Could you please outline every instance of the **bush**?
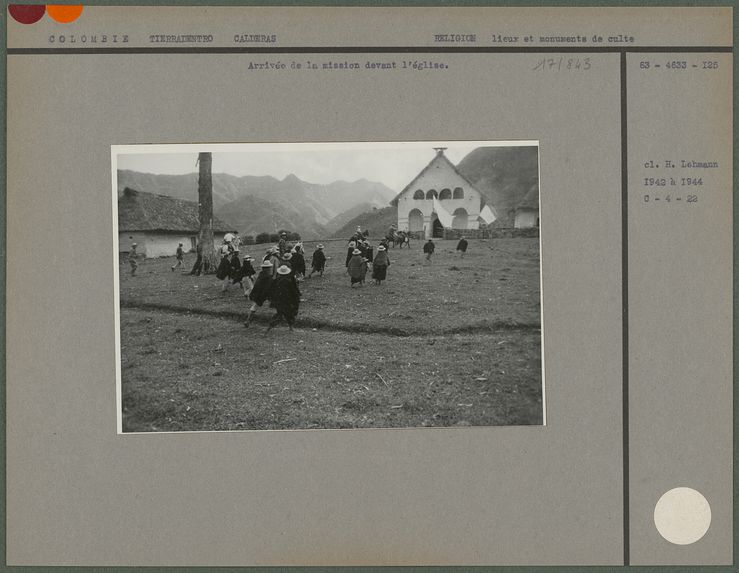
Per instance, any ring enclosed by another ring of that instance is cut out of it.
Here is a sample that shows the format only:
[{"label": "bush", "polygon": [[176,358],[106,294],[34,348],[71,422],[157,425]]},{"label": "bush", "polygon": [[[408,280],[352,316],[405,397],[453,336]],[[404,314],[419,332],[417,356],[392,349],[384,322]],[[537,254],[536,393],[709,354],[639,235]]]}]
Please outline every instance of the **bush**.
[{"label": "bush", "polygon": [[[280,239],[281,233],[285,232],[287,235],[287,240],[293,242],[301,241],[301,237],[299,233],[281,230],[277,233],[266,233],[268,232],[259,233],[254,239],[250,236],[246,238],[245,243],[248,244],[277,243]],[[253,242],[249,243],[250,238]]]}]

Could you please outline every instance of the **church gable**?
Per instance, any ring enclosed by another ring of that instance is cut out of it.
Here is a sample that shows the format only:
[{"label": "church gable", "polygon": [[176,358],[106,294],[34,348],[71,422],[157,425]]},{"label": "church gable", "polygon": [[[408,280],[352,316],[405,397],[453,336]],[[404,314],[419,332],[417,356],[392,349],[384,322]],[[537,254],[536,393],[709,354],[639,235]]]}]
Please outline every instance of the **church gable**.
[{"label": "church gable", "polygon": [[438,148],[436,156],[432,160],[390,203],[396,206],[400,200],[404,198],[420,200],[422,193],[425,200],[440,199],[466,199],[470,193],[480,194],[472,184],[459,173],[456,168],[443,153],[443,148]]},{"label": "church gable", "polygon": [[398,221],[398,229],[402,229],[428,237],[437,236],[446,229],[465,230],[479,228],[480,209],[484,201],[480,192],[464,177],[444,154],[444,148],[436,148],[436,155],[429,163],[394,199],[391,203],[397,207]]}]

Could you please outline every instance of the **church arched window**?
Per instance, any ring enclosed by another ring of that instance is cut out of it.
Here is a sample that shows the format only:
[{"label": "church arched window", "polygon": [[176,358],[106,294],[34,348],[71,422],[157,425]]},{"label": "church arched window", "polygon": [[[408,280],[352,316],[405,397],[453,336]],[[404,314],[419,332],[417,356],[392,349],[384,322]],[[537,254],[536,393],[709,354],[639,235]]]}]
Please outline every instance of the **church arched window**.
[{"label": "church arched window", "polygon": [[447,200],[452,198],[452,193],[450,189],[448,188],[443,188],[439,195],[439,200]]},{"label": "church arched window", "polygon": [[413,199],[416,200],[423,200],[424,198],[424,193],[422,190],[418,189],[419,190],[416,190],[413,196]]},{"label": "church arched window", "polygon": [[430,200],[436,198],[438,198],[438,194],[436,190],[434,189],[430,189],[426,194],[426,200]]},{"label": "church arched window", "polygon": [[463,199],[464,197],[464,192],[462,188],[457,186],[454,190],[453,195],[453,199]]}]

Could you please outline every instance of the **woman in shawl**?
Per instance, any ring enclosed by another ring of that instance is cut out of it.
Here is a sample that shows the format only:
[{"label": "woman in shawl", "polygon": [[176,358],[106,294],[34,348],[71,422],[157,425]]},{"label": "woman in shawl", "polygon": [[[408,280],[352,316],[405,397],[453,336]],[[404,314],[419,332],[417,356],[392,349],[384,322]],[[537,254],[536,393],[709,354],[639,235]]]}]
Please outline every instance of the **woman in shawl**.
[{"label": "woman in shawl", "polygon": [[356,243],[353,241],[351,241],[348,246],[346,259],[345,266],[348,267],[349,265],[350,259],[352,258],[353,254],[356,249]]},{"label": "woman in shawl", "polygon": [[220,249],[221,258],[216,273],[216,278],[223,281],[222,293],[226,291],[232,274],[232,263],[231,259],[232,251],[229,245],[224,242]]},{"label": "woman in shawl", "polygon": [[293,249],[292,254],[292,266],[294,274],[297,280],[301,280],[305,276],[306,268],[305,259],[303,253],[302,247],[300,243],[297,243]]},{"label": "woman in shawl", "polygon": [[265,260],[261,265],[261,270],[250,292],[249,297],[253,302],[243,326],[249,327],[250,322],[258,307],[261,307],[265,301],[271,298],[274,281],[272,277],[272,264],[269,260]]},{"label": "woman in shawl", "polygon": [[372,264],[374,259],[374,249],[371,244],[367,241],[366,240],[364,244],[365,246],[364,254],[363,256],[367,259],[370,264]]},{"label": "woman in shawl", "polygon": [[354,250],[347,266],[347,271],[350,277],[352,286],[357,283],[361,284],[362,278],[362,273],[363,261],[360,249],[354,249]]},{"label": "woman in shawl", "polygon": [[326,257],[323,251],[324,247],[322,244],[319,244],[314,252],[312,256],[312,267],[310,272],[307,278],[310,278],[314,272],[318,272],[322,277],[326,262]]},{"label": "woman in shawl", "polygon": [[390,261],[386,249],[382,244],[377,249],[377,253],[374,258],[373,265],[372,277],[375,281],[377,285],[380,285],[382,281],[386,279],[387,268],[390,266]]},{"label": "woman in shawl", "polygon": [[238,276],[239,282],[241,282],[244,292],[244,296],[248,297],[249,294],[254,285],[253,278],[256,272],[252,265],[253,257],[247,255],[244,259]]},{"label": "woman in shawl", "polygon": [[272,247],[271,252],[269,256],[269,260],[272,264],[272,275],[273,279],[276,278],[276,272],[280,265],[281,267],[281,262],[279,254],[279,248],[275,246],[276,247]]},{"label": "woman in shawl", "polygon": [[300,297],[295,280],[291,276],[291,271],[288,267],[283,265],[277,270],[277,277],[274,281],[270,301],[270,306],[276,310],[276,314],[270,323],[268,329],[269,330],[275,326],[284,319],[292,332],[293,324],[299,309]]},{"label": "woman in shawl", "polygon": [[456,248],[456,251],[460,252],[461,254],[460,258],[464,258],[466,252],[468,247],[468,242],[465,237],[466,236],[461,236]]}]

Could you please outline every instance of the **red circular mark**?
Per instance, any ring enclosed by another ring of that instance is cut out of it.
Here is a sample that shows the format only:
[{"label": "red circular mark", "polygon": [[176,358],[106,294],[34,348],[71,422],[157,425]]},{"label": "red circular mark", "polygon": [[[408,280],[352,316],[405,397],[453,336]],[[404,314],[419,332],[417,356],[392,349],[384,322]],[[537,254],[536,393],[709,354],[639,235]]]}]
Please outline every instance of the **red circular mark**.
[{"label": "red circular mark", "polygon": [[43,16],[45,12],[45,5],[24,5],[10,4],[8,8],[10,15],[18,22],[24,24],[32,24],[40,20]]}]

